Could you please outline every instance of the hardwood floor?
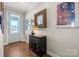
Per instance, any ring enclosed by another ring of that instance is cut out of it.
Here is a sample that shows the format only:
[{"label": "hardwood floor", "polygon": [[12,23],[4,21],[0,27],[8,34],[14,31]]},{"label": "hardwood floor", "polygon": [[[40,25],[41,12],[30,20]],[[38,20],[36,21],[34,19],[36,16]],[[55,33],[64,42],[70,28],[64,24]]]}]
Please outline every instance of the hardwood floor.
[{"label": "hardwood floor", "polygon": [[[29,51],[29,46],[26,42],[22,41],[19,42],[13,43],[12,43],[4,46],[4,57],[39,57],[39,56],[35,54],[35,53],[30,50]],[[44,55],[42,56],[44,57],[50,57],[50,56],[46,54]]]}]

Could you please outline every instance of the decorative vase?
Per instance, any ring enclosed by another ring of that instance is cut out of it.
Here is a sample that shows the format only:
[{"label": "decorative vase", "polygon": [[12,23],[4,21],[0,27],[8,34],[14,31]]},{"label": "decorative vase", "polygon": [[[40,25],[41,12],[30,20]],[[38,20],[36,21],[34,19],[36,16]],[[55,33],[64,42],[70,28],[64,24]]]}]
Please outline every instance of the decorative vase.
[{"label": "decorative vase", "polygon": [[34,35],[35,34],[33,30],[31,33],[31,35]]}]

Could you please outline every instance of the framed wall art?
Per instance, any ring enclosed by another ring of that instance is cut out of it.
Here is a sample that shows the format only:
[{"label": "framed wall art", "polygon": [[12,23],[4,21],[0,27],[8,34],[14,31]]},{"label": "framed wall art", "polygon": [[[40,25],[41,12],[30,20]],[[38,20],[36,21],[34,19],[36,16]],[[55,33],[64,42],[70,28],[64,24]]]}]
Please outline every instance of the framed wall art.
[{"label": "framed wall art", "polygon": [[57,26],[68,26],[66,25],[74,26],[75,22],[75,2],[62,2],[64,3],[60,3],[58,6],[57,4]]}]

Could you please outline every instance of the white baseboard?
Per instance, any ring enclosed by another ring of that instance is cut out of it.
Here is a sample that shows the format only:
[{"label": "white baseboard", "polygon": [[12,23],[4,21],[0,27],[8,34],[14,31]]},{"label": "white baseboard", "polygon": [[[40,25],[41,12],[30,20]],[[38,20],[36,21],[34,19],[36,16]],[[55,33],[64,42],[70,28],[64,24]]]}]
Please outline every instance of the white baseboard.
[{"label": "white baseboard", "polygon": [[[20,41],[24,41],[28,43],[29,43],[29,40],[22,40]],[[5,43],[2,45],[7,45],[9,43]]]},{"label": "white baseboard", "polygon": [[28,44],[29,44],[29,40],[25,40]]},{"label": "white baseboard", "polygon": [[4,43],[4,45],[7,45],[9,43]]},{"label": "white baseboard", "polygon": [[60,56],[52,52],[47,50],[47,54],[53,57],[60,57]]},{"label": "white baseboard", "polygon": [[26,41],[23,39],[21,39],[21,41]]}]

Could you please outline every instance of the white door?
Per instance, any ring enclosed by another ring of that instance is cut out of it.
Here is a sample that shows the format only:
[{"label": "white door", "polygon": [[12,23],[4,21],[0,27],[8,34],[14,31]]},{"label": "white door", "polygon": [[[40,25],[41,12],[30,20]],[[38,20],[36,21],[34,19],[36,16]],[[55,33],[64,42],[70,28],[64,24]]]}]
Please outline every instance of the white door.
[{"label": "white door", "polygon": [[10,13],[9,12],[8,19],[8,43],[19,41],[20,41],[21,36],[20,27],[20,16],[18,14]]}]

